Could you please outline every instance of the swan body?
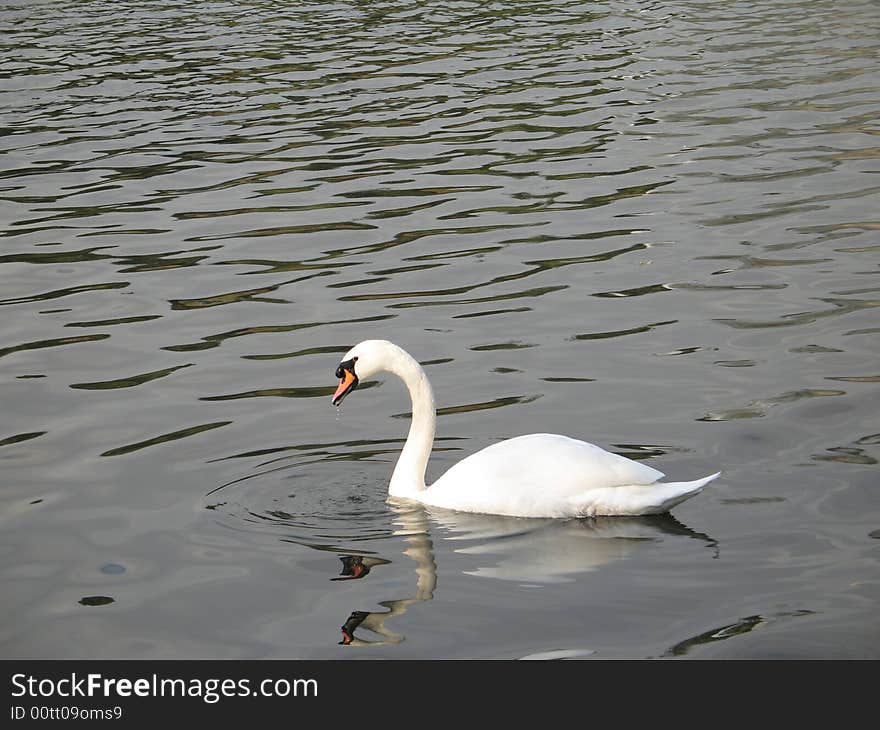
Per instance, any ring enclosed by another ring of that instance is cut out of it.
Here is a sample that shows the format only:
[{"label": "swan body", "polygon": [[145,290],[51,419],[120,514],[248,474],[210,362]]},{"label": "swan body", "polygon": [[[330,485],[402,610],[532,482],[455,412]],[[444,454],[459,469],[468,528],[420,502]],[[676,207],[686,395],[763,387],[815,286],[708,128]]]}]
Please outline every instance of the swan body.
[{"label": "swan body", "polygon": [[606,451],[595,445],[561,435],[541,433],[521,436],[493,444],[467,457],[453,466],[429,487],[424,479],[436,428],[436,412],[433,392],[423,369],[405,350],[385,340],[366,340],[347,352],[335,373],[341,381],[332,399],[336,406],[355,388],[360,380],[384,370],[400,376],[409,390],[413,406],[411,428],[389,483],[389,496],[413,500],[427,505],[466,512],[525,517],[569,518],[602,515],[638,515],[663,513],[697,493],[721,472],[691,482],[661,482],[664,473],[646,465]]}]

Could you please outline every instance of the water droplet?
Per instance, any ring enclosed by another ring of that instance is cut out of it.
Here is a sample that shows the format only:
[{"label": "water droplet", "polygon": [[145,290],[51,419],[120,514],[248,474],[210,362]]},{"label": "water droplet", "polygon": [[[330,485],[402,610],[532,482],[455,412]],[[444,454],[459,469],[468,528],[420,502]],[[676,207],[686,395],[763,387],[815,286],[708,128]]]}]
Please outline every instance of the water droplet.
[{"label": "water droplet", "polygon": [[105,574],[111,575],[115,575],[122,574],[126,572],[126,568],[122,565],[114,563],[107,563],[99,567],[100,571]]},{"label": "water droplet", "polygon": [[100,606],[109,604],[115,602],[114,598],[107,596],[89,596],[79,599],[79,604],[86,606]]}]

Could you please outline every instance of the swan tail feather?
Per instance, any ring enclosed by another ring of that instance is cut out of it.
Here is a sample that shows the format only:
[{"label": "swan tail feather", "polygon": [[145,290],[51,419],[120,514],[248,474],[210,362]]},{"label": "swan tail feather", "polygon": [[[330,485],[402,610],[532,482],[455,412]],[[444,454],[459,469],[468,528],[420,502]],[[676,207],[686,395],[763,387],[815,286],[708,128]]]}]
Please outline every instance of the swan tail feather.
[{"label": "swan tail feather", "polygon": [[718,477],[722,472],[719,472],[700,479],[688,482],[676,482],[663,484],[663,488],[664,496],[663,501],[658,507],[657,512],[664,512],[697,494],[708,484]]},{"label": "swan tail feather", "polygon": [[642,515],[663,513],[700,492],[706,485],[721,475],[721,471],[709,476],[689,482],[658,482],[648,485],[636,485],[592,490],[576,496],[570,500],[579,516],[616,515]]}]

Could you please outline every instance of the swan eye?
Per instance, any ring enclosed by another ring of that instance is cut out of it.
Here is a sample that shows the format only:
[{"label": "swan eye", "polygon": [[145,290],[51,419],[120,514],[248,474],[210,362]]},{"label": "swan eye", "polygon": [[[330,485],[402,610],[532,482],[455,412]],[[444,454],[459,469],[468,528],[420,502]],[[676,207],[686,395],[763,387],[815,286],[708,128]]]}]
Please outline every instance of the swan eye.
[{"label": "swan eye", "polygon": [[341,362],[337,368],[335,373],[336,377],[340,379],[344,377],[346,372],[348,372],[354,375],[354,364],[358,358],[354,356],[354,358]]}]

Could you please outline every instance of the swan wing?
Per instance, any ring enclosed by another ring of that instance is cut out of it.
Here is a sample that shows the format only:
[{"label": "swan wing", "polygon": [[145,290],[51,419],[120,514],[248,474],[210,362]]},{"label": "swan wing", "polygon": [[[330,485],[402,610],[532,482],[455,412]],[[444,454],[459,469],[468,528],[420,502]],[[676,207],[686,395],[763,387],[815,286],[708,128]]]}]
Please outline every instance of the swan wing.
[{"label": "swan wing", "polygon": [[558,517],[573,515],[572,500],[592,491],[653,484],[665,474],[646,465],[609,452],[590,443],[555,434],[531,434],[496,443],[464,459],[453,466],[418,498],[426,504],[464,511],[526,516]]}]

